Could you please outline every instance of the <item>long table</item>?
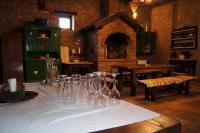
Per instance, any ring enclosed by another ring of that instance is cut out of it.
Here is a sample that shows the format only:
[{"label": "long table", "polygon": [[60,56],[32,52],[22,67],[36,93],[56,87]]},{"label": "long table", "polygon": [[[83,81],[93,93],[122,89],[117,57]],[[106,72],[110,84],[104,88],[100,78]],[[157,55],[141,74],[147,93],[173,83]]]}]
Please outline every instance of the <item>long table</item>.
[{"label": "long table", "polygon": [[130,72],[131,82],[131,87],[130,94],[131,96],[135,96],[136,94],[136,85],[137,75],[137,71],[146,70],[150,70],[152,71],[153,69],[157,71],[164,71],[162,70],[167,69],[167,75],[170,75],[170,73],[174,67],[177,67],[177,65],[165,64],[153,64],[149,65],[136,65],[129,67],[131,66],[117,65],[111,65],[111,67],[116,68],[117,68],[118,72],[118,73],[122,74],[124,72]]},{"label": "long table", "polygon": [[92,72],[94,65],[92,62],[84,61],[82,62],[74,62],[62,63],[63,74],[72,75],[72,74],[76,74],[78,73],[83,75],[87,73]]},{"label": "long table", "polygon": [[165,131],[165,133],[172,131],[176,133],[180,132],[181,128],[181,123],[178,121],[161,115],[157,113],[133,104],[120,100],[120,104],[116,106],[109,106],[102,108],[97,108],[81,102],[71,105],[60,105],[57,99],[55,91],[50,87],[42,85],[38,83],[25,83],[25,89],[29,91],[34,91],[39,93],[39,95],[33,99],[16,103],[0,103],[0,133],[46,133],[44,132],[52,133],[65,133],[67,132],[72,133],[95,132],[133,132],[138,133],[147,132],[160,132]]}]

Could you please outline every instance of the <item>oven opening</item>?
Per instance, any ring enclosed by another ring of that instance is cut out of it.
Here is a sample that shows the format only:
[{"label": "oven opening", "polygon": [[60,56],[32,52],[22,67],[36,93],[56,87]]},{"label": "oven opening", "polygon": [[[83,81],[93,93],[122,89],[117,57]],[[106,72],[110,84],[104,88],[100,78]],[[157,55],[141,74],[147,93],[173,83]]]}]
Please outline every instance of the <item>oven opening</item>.
[{"label": "oven opening", "polygon": [[127,55],[127,46],[130,42],[130,37],[123,33],[114,33],[110,35],[109,35],[105,41],[106,49],[106,54],[107,52],[106,57],[108,59],[126,59]]}]

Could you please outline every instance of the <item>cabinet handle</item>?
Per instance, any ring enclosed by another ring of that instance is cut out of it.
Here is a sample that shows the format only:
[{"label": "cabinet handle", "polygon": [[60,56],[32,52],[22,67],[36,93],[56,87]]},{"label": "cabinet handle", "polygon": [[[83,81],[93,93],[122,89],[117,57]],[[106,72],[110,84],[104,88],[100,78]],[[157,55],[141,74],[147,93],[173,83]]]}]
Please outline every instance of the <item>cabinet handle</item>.
[{"label": "cabinet handle", "polygon": [[38,71],[36,70],[32,72],[36,75],[38,74]]}]

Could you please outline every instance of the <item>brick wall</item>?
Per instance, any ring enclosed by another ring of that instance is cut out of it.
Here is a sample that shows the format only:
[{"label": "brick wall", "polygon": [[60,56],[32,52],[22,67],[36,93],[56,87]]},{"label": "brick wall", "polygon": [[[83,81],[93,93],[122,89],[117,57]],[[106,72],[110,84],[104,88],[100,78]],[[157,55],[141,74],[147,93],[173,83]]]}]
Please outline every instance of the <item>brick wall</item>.
[{"label": "brick wall", "polygon": [[[98,66],[98,70],[108,70],[110,69],[110,65],[122,64],[126,66],[134,65],[136,62],[136,34],[134,30],[128,25],[123,21],[121,19],[117,19],[107,24],[101,29],[98,32]],[[119,32],[127,35],[130,39],[131,40],[127,47],[127,58],[125,59],[106,59],[106,50],[105,41],[109,35],[113,34],[111,33],[117,33],[115,32]]]},{"label": "brick wall", "polygon": [[99,17],[99,0],[87,0],[87,2],[84,0],[46,0],[45,10],[40,10],[38,7],[38,1],[36,0],[1,0],[0,3],[0,36],[4,33],[8,32],[12,32],[17,30],[22,33],[22,28],[25,22],[29,21],[33,21],[36,18],[44,18],[49,20],[49,26],[58,26],[58,15],[54,13],[54,10],[58,10],[69,11],[77,12],[77,16],[75,16],[75,27],[75,31],[74,31],[66,30],[62,30],[62,45],[74,45],[75,43],[75,32],[76,31],[92,22],[93,21],[97,20]]}]

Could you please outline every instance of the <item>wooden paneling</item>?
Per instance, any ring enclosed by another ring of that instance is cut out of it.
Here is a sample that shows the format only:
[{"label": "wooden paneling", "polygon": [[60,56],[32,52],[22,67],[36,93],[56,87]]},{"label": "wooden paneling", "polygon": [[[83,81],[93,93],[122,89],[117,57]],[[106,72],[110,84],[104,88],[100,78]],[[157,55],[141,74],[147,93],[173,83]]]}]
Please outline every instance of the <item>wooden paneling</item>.
[{"label": "wooden paneling", "polygon": [[3,83],[7,83],[7,79],[10,78],[17,78],[17,81],[23,81],[23,46],[22,33],[15,33],[9,32],[11,33],[7,33],[3,35],[2,36],[1,48],[2,60],[2,73]]},{"label": "wooden paneling", "polygon": [[[2,64],[2,48],[1,45],[2,47],[1,39],[0,37],[0,64]],[[4,82],[3,81],[2,67],[2,65],[0,65],[0,83]]]}]

